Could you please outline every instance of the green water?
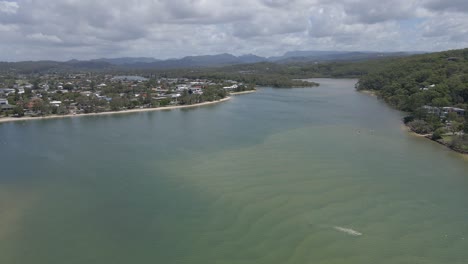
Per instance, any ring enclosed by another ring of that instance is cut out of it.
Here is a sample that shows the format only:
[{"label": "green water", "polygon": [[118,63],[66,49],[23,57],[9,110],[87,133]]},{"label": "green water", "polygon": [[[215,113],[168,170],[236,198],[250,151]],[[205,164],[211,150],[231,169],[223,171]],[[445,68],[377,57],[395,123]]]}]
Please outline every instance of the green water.
[{"label": "green water", "polygon": [[[260,89],[257,93],[235,97],[231,101],[216,105],[192,109],[0,124],[0,264],[163,263],[256,263],[325,263],[329,264],[420,263],[468,263],[468,161],[436,144],[407,134],[400,127],[401,114],[372,97],[354,92],[354,80],[319,80],[321,87],[309,89]],[[336,228],[347,228],[363,235],[359,236]]]}]

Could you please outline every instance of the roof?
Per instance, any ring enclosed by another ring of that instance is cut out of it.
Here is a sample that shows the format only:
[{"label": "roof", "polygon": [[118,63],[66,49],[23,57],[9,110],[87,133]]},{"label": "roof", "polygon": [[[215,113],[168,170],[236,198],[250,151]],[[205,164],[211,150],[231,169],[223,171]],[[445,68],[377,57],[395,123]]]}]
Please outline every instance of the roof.
[{"label": "roof", "polygon": [[0,105],[0,108],[3,109],[11,109],[15,107],[13,105],[5,104],[4,105]]}]

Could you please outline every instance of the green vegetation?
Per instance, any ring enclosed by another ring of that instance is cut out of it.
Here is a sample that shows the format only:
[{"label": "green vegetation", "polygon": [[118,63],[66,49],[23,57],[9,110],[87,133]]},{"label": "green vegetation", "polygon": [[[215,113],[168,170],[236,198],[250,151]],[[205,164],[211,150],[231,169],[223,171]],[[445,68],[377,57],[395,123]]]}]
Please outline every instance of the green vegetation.
[{"label": "green vegetation", "polygon": [[[181,69],[169,70],[164,71],[158,74],[159,77],[199,79],[208,79],[216,81],[231,80],[246,84],[251,87],[258,86],[267,86],[279,88],[300,87],[307,87],[318,86],[317,83],[308,82],[296,79],[304,78],[304,75],[296,74],[289,72],[291,65],[282,65],[271,63],[255,63],[257,64],[240,65],[212,68]],[[142,72],[139,74],[148,74],[148,72]]]},{"label": "green vegetation", "polygon": [[[380,66],[373,69],[360,78],[356,88],[360,90],[368,90],[375,91],[378,96],[397,109],[408,112],[409,116],[405,118],[405,122],[415,133],[426,134],[433,133],[432,139],[438,140],[456,150],[460,151],[468,149],[468,141],[464,135],[454,135],[459,132],[468,130],[468,116],[466,112],[468,108],[468,49],[462,49],[414,56],[383,61]],[[449,138],[445,135],[452,134]]]},{"label": "green vegetation", "polygon": [[424,105],[429,105],[437,107],[452,106],[456,106],[467,109],[468,105],[468,49],[420,55],[384,61],[381,66],[371,71],[367,74],[361,77],[357,86],[357,90],[370,90],[377,91],[380,97],[393,106],[401,110],[409,112],[414,112]]}]

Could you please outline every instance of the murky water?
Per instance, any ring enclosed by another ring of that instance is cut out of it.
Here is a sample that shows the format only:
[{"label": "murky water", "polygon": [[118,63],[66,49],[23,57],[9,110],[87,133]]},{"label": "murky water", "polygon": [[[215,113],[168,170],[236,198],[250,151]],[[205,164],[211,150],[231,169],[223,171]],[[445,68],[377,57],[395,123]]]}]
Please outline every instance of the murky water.
[{"label": "murky water", "polygon": [[468,162],[456,154],[426,140],[410,136],[400,128],[401,115],[373,97],[353,91],[354,80],[319,80],[321,87],[306,89],[259,89],[258,93],[234,97],[230,102],[192,109],[0,124],[0,263],[48,264],[59,263],[269,263],[370,263],[468,263]]}]

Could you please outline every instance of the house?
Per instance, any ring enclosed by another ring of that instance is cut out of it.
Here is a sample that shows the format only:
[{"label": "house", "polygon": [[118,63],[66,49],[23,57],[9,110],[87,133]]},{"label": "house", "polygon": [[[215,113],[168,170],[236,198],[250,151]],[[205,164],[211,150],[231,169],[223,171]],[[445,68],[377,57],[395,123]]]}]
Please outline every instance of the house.
[{"label": "house", "polygon": [[188,90],[189,89],[188,85],[184,84],[180,85],[177,85],[177,91],[181,91]]},{"label": "house", "polygon": [[441,109],[437,107],[434,107],[425,105],[425,106],[421,107],[424,109],[426,113],[433,114],[439,116],[440,116],[441,113]]},{"label": "house", "polygon": [[239,87],[237,86],[239,85],[235,84],[231,86],[224,87],[222,88],[229,90],[237,89]]},{"label": "house", "polygon": [[441,107],[443,108],[428,106],[427,105],[422,107],[425,111],[426,113],[431,114],[438,115],[436,116],[446,117],[448,114],[453,112],[460,116],[464,116],[466,111],[466,110],[460,108],[452,107]]},{"label": "house", "polygon": [[452,107],[443,107],[442,110],[443,110],[443,114],[446,115],[453,112],[460,116],[464,116],[465,112],[465,110],[460,108]]},{"label": "house", "polygon": [[8,100],[3,98],[0,98],[0,105],[8,105]]},{"label": "house", "polygon": [[2,93],[6,95],[8,95],[14,93],[15,93],[15,89],[5,88],[1,88],[0,90],[0,94],[2,94]]},{"label": "house", "polygon": [[8,111],[13,110],[14,106],[13,105],[5,104],[1,104],[0,106],[0,110],[3,111]]},{"label": "house", "polygon": [[63,103],[60,101],[51,101],[50,104],[52,106],[58,107]]},{"label": "house", "polygon": [[421,88],[420,89],[420,90],[425,91],[427,91],[435,87],[437,85],[433,84],[427,87]]},{"label": "house", "polygon": [[194,87],[189,89],[189,93],[194,94],[199,94],[199,95],[203,94],[202,88],[198,87]]}]

